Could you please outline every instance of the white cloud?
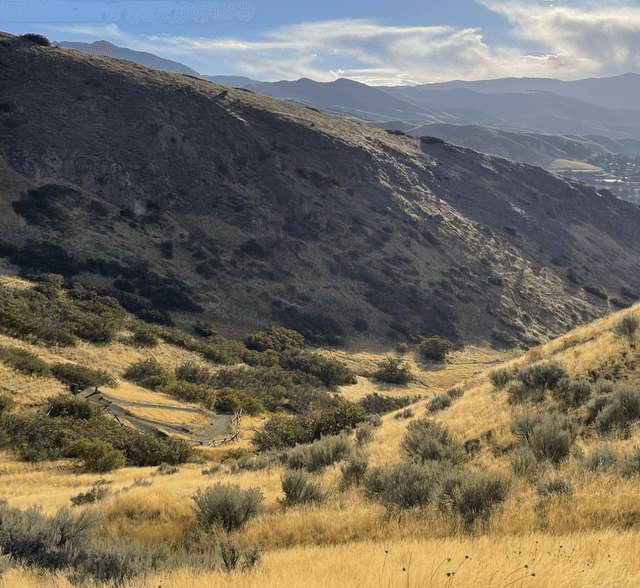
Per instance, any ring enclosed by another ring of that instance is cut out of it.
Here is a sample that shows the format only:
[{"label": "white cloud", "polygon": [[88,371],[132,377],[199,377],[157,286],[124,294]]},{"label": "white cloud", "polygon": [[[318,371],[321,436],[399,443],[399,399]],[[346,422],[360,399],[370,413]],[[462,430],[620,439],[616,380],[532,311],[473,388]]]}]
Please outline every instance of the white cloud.
[{"label": "white cloud", "polygon": [[307,77],[321,81],[330,81],[342,76],[370,84],[396,84],[419,83],[457,79],[483,79],[503,77],[554,77],[565,79],[604,76],[640,70],[640,8],[619,1],[605,5],[553,0],[534,2],[519,0],[477,0],[504,18],[511,31],[512,44],[491,44],[484,39],[482,29],[444,26],[408,26],[388,25],[365,19],[350,19],[296,23],[268,31],[255,38],[195,38],[167,35],[141,37],[122,32],[115,24],[77,27],[73,31],[90,30],[101,38],[116,39],[132,49],[147,51],[169,58],[184,61],[202,73],[217,74],[210,64],[225,64],[227,70],[261,79],[274,80]]}]

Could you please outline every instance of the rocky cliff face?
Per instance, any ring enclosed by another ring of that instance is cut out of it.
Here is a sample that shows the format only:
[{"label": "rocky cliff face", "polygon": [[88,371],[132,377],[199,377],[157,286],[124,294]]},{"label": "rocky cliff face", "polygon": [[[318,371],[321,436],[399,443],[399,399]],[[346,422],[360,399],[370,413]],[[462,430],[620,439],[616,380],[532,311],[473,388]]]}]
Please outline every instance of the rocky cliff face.
[{"label": "rocky cliff face", "polygon": [[[106,57],[39,45],[0,33],[0,146],[5,154],[0,185],[2,245],[5,262],[26,271],[53,269],[37,259],[56,258],[47,247],[58,247],[73,261],[65,273],[111,288],[130,304],[150,301],[183,322],[193,322],[192,311],[226,331],[243,331],[277,321],[319,337],[386,335],[410,338],[434,333],[453,338],[533,343],[630,302],[640,289],[640,209],[582,184],[553,177],[542,170],[438,142],[389,133],[276,99]],[[42,203],[34,189],[53,182],[77,190],[76,198],[58,197],[49,208],[65,214],[65,223],[33,220],[15,202]],[[165,290],[186,295],[191,305],[179,306],[179,298],[152,296],[154,290]]]}]

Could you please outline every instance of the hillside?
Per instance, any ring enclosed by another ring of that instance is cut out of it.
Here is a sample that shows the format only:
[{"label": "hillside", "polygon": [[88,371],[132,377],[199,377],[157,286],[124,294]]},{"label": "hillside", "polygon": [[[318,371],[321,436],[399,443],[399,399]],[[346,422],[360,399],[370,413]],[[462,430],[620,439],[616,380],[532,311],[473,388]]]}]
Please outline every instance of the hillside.
[{"label": "hillside", "polygon": [[1,117],[0,216],[2,262],[7,270],[24,273],[53,272],[99,286],[141,316],[188,326],[201,319],[228,333],[239,334],[274,322],[295,328],[316,342],[411,340],[434,334],[474,342],[491,341],[497,345],[533,344],[635,300],[640,290],[638,251],[639,208],[581,184],[556,178],[540,170],[433,141],[392,134],[287,102],[111,58],[41,45],[2,33],[0,40]]},{"label": "hillside", "polygon": [[[51,376],[28,374],[7,362],[6,348],[22,348],[49,365],[66,360],[96,370],[108,370],[116,379],[114,386],[100,388],[145,412],[153,401],[180,409],[174,397],[137,386],[122,377],[128,365],[153,358],[169,371],[186,361],[216,373],[239,365],[221,366],[184,347],[176,332],[154,327],[159,343],[145,347],[130,340],[142,323],[126,313],[110,342],[97,344],[83,339],[71,347],[45,346],[4,334],[0,336],[2,412],[1,493],[9,502],[0,506],[2,544],[16,550],[21,536],[15,532],[9,540],[4,529],[21,529],[17,510],[40,504],[42,514],[31,514],[30,533],[42,529],[39,565],[47,570],[23,568],[3,555],[0,582],[1,588],[66,588],[101,577],[103,562],[109,562],[111,581],[128,588],[136,586],[293,586],[303,582],[312,587],[354,585],[451,586],[452,571],[459,586],[506,586],[510,583],[545,587],[635,586],[640,578],[630,562],[636,558],[638,454],[640,411],[640,352],[637,347],[637,330],[621,337],[619,325],[640,316],[639,305],[570,332],[525,353],[502,353],[474,346],[449,353],[442,364],[424,363],[416,346],[381,353],[320,350],[315,352],[343,362],[357,373],[356,383],[339,386],[336,397],[357,402],[364,398],[409,399],[409,404],[377,416],[373,414],[338,437],[327,436],[311,444],[249,454],[257,448],[252,441],[275,416],[265,411],[244,421],[235,444],[218,447],[194,447],[202,462],[121,467],[100,473],[88,471],[77,458],[23,461],[6,437],[14,435],[11,420],[38,410],[40,422],[66,418],[63,414],[46,413],[46,397],[61,392],[64,398],[72,398]],[[260,490],[263,510],[228,532],[199,520],[195,497],[218,487],[231,487],[231,494]],[[65,291],[53,277],[35,284],[7,276],[0,277],[3,300],[10,292],[36,302],[40,294],[70,301],[66,314],[76,323],[88,313],[76,289]],[[44,530],[65,523],[63,537],[86,550],[102,548],[93,568],[57,571]],[[387,359],[399,359],[412,373],[414,380],[402,386],[376,381],[372,373]],[[406,443],[428,421],[449,431],[428,445]],[[283,479],[316,488],[296,495]],[[460,500],[473,495],[484,499],[468,510]],[[175,422],[184,422],[189,405],[182,405],[183,414],[175,413]],[[141,543],[118,544],[118,538],[137,538]],[[20,544],[22,559],[32,552],[26,544]],[[7,395],[18,405],[6,408]],[[94,545],[87,532],[102,538]],[[273,357],[273,352],[261,351],[256,356]],[[43,435],[30,449],[46,441]],[[296,419],[281,412],[277,418]],[[442,454],[427,453],[439,446]]]}]

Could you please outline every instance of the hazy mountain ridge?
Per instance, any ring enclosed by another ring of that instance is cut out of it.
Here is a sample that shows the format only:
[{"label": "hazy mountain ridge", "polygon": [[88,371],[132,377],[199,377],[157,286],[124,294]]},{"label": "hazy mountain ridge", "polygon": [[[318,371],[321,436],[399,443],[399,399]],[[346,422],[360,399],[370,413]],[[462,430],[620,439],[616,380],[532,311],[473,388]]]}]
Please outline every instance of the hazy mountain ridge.
[{"label": "hazy mountain ridge", "polygon": [[[149,289],[169,287],[186,294],[203,311],[199,316],[226,330],[246,330],[275,321],[325,336],[356,335],[359,329],[380,337],[390,331],[401,337],[435,333],[474,340],[493,339],[508,344],[545,338],[605,312],[612,304],[625,306],[640,289],[639,239],[640,209],[589,187],[555,178],[541,170],[443,144],[396,135],[279,100],[101,56],[39,46],[3,33],[0,37],[2,147],[13,170],[3,165],[2,226],[4,258],[29,270],[28,261],[43,240],[61,247],[78,263],[68,273],[110,288],[116,279],[126,282],[130,297],[148,298]],[[35,227],[12,206],[26,190],[50,182],[47,177],[76,183],[79,196],[54,203],[68,221]],[[22,75],[40,82],[26,90]],[[179,322],[193,322],[193,316],[176,314]]]}]

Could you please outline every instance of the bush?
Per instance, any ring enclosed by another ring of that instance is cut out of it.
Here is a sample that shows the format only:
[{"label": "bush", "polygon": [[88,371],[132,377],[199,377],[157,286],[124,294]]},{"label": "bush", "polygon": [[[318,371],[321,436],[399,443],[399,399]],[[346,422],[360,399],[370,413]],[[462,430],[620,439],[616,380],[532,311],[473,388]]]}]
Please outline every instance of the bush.
[{"label": "bush", "polygon": [[149,328],[138,328],[134,330],[132,336],[124,342],[135,347],[152,348],[158,346],[158,336]]},{"label": "bush", "polygon": [[39,34],[31,33],[22,34],[21,37],[29,40],[39,45],[44,46],[51,46],[51,43],[49,39],[43,35]]},{"label": "bush", "polygon": [[231,412],[235,413],[242,410],[250,415],[257,415],[265,411],[263,403],[258,399],[252,396],[245,391],[231,388],[224,388],[218,391],[215,403],[217,410]]},{"label": "bush", "polygon": [[359,456],[356,455],[350,458],[348,462],[344,463],[341,467],[342,477],[342,482],[345,488],[354,485],[359,485],[363,482],[369,466],[368,461],[365,457]]},{"label": "bush", "polygon": [[373,377],[376,381],[387,383],[402,385],[406,385],[414,379],[408,366],[402,364],[401,360],[394,358],[387,358],[379,363],[378,369],[374,372]]},{"label": "bush", "polygon": [[640,325],[640,321],[634,315],[628,314],[615,324],[613,330],[615,337],[625,338],[632,347],[635,343],[636,333]]},{"label": "bush", "polygon": [[373,468],[365,475],[364,484],[371,497],[381,502],[388,508],[410,509],[415,508],[424,508],[431,504],[446,474],[446,466],[435,462],[419,463],[410,460],[401,462],[392,468]]},{"label": "bush", "polygon": [[424,360],[436,363],[443,363],[445,360],[448,353],[453,350],[454,344],[450,341],[437,336],[433,336],[422,340],[418,347],[419,353]]},{"label": "bush", "polygon": [[616,391],[608,395],[597,397],[587,408],[591,415],[596,412],[595,425],[602,434],[617,432],[627,438],[631,433],[631,426],[640,419],[640,388],[631,386],[619,386]]},{"label": "bush", "polygon": [[385,414],[407,406],[412,402],[408,396],[400,397],[395,397],[384,395],[380,395],[377,393],[373,393],[365,396],[365,397],[358,401],[358,405],[362,407],[367,414]]},{"label": "bush", "polygon": [[494,473],[482,474],[474,474],[466,472],[460,472],[449,476],[444,480],[439,497],[439,505],[442,510],[448,511],[460,516],[465,528],[470,529],[476,520],[480,520],[486,525],[494,508],[506,500],[510,487],[510,480],[503,475]]},{"label": "bush", "polygon": [[527,402],[540,403],[544,402],[546,395],[546,390],[541,387],[529,387],[519,380],[515,380],[508,383],[506,388],[509,404],[523,404]]},{"label": "bush", "polygon": [[511,429],[514,434],[524,439],[536,457],[538,461],[547,460],[556,465],[565,459],[569,454],[572,445],[577,435],[577,428],[575,423],[566,416],[556,413],[526,413],[513,422]]},{"label": "bush", "polygon": [[51,372],[56,379],[68,385],[76,384],[81,389],[100,386],[115,387],[117,382],[111,375],[104,371],[100,370],[96,370],[75,364],[67,363],[56,363],[51,366]]},{"label": "bush", "polygon": [[541,362],[518,371],[517,378],[528,388],[532,389],[539,388],[545,390],[552,390],[561,379],[569,377],[564,367],[557,362]]},{"label": "bush", "polygon": [[450,396],[446,393],[439,395],[435,397],[429,402],[428,407],[428,411],[431,413],[437,412],[443,410],[447,408],[452,404],[452,400]]},{"label": "bush", "polygon": [[347,437],[340,436],[333,436],[325,437],[309,445],[295,447],[291,454],[289,466],[299,470],[301,466],[306,468],[310,472],[315,472],[320,470],[335,463],[351,457],[353,452],[353,448]]},{"label": "bush", "polygon": [[302,423],[299,419],[277,415],[273,415],[264,426],[255,433],[251,443],[260,451],[293,447],[300,442],[305,443],[307,436]]},{"label": "bush", "polygon": [[3,394],[0,397],[0,416],[9,411],[17,403],[13,399]]},{"label": "bush", "polygon": [[179,380],[188,382],[194,384],[210,385],[212,382],[212,375],[209,369],[200,366],[193,362],[187,362],[183,363],[175,369],[175,377]]},{"label": "bush", "polygon": [[154,360],[142,360],[129,366],[126,371],[122,374],[123,378],[132,382],[138,385],[152,390],[156,390],[161,387],[171,384],[174,379],[172,375]]},{"label": "bush", "polygon": [[373,441],[374,435],[374,427],[369,424],[361,424],[356,428],[355,433],[357,444],[361,447]]},{"label": "bush", "polygon": [[501,389],[503,388],[514,378],[515,374],[513,370],[506,368],[498,368],[489,372],[488,376],[491,382],[496,388]]},{"label": "bush", "polygon": [[460,398],[464,395],[464,389],[458,386],[455,386],[447,390],[446,394],[453,400]]},{"label": "bush", "polygon": [[281,503],[286,506],[290,506],[319,503],[324,500],[324,493],[319,485],[309,481],[306,473],[300,470],[295,471],[289,470],[284,473],[281,480],[282,484],[282,490],[285,496]]},{"label": "bush", "polygon": [[280,358],[280,365],[283,369],[291,371],[298,371],[309,374],[318,379],[323,386],[330,390],[337,390],[338,386],[355,384],[357,381],[355,374],[345,365],[339,361],[325,358],[317,354],[296,350],[281,353]]},{"label": "bush", "polygon": [[301,349],[304,345],[304,336],[296,331],[285,327],[271,326],[262,329],[254,333],[247,335],[244,342],[247,348],[261,352],[272,350],[278,353],[288,351]]},{"label": "bush", "polygon": [[83,469],[88,472],[97,473],[105,473],[124,466],[125,462],[125,458],[122,452],[115,449],[110,443],[99,440],[99,439],[91,441],[84,439],[79,439],[70,444],[65,452],[66,456],[76,458],[83,460]]},{"label": "bush", "polygon": [[200,490],[192,497],[194,501],[197,521],[205,530],[209,530],[213,527],[220,526],[227,532],[241,528],[252,518],[261,512],[264,497],[258,488],[243,490],[238,485],[226,485],[218,484],[204,490]]},{"label": "bush", "polygon": [[102,485],[98,486],[95,486],[88,491],[77,495],[70,498],[70,500],[74,506],[80,506],[88,504],[93,504],[107,497],[110,493],[109,487]]},{"label": "bush", "polygon": [[559,496],[568,497],[573,494],[573,487],[562,478],[558,477],[556,478],[550,479],[539,483],[537,487],[537,493],[542,498],[550,498],[553,496]]},{"label": "bush", "polygon": [[597,447],[584,461],[584,467],[587,469],[598,473],[611,471],[617,463],[619,459],[618,453],[608,447]]},{"label": "bush", "polygon": [[20,372],[25,374],[43,377],[47,377],[51,375],[51,371],[47,363],[42,360],[34,354],[27,350],[8,346],[0,346],[0,361]]},{"label": "bush", "polygon": [[533,480],[541,473],[542,467],[538,460],[536,455],[528,445],[515,448],[512,452],[510,457],[511,461],[511,468],[514,474],[528,480]]},{"label": "bush", "polygon": [[455,441],[446,428],[429,419],[418,419],[410,422],[407,428],[407,435],[401,440],[401,448],[406,455],[420,460],[424,463],[430,461],[446,462],[452,465],[459,465],[466,461],[467,457],[462,447]]},{"label": "bush", "polygon": [[571,380],[568,378],[562,378],[552,392],[552,397],[561,404],[564,408],[578,408],[587,402],[591,396],[592,388],[591,383],[585,379],[575,380]]},{"label": "bush", "polygon": [[201,384],[197,384],[184,381],[174,381],[167,384],[156,388],[160,392],[167,394],[185,402],[198,403],[212,411],[217,404],[217,398],[215,392],[208,386]]},{"label": "bush", "polygon": [[397,412],[394,416],[395,419],[408,419],[413,417],[414,415],[414,411],[410,408],[405,408],[404,410]]}]

